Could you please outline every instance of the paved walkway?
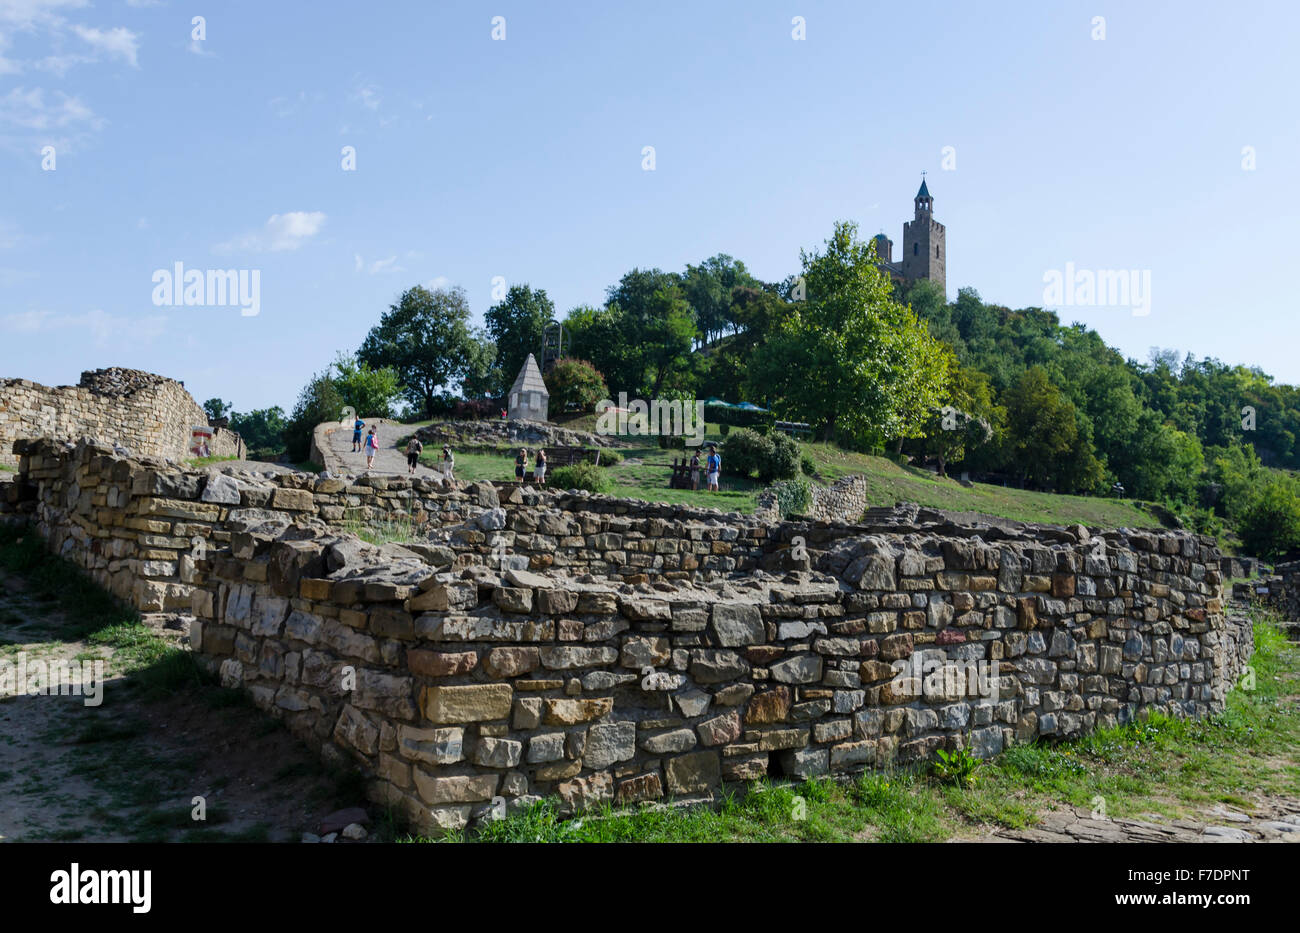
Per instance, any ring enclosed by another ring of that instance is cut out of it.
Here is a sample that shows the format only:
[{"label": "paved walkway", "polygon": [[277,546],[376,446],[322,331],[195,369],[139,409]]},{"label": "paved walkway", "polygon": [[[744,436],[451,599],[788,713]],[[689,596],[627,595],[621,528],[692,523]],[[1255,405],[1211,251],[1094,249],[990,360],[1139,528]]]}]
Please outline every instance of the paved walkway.
[{"label": "paved walkway", "polygon": [[1300,842],[1300,801],[1288,798],[1268,798],[1252,815],[1218,804],[1203,815],[1207,821],[1181,820],[1166,822],[1160,817],[1151,814],[1151,821],[1132,819],[1093,819],[1090,809],[1065,805],[1057,810],[1042,814],[1040,822],[1027,829],[1001,829],[986,837],[986,841],[1031,842]]},{"label": "paved walkway", "polygon": [[[405,451],[397,448],[397,442],[413,433],[413,428],[398,422],[368,419],[363,438],[371,425],[375,426],[379,445],[370,474],[409,475]],[[358,475],[366,472],[365,451],[352,453],[352,431],[350,427],[344,427],[329,434],[327,438],[329,448],[327,467],[331,472]],[[427,477],[441,477],[441,473],[419,464],[416,469],[416,475]]]}]

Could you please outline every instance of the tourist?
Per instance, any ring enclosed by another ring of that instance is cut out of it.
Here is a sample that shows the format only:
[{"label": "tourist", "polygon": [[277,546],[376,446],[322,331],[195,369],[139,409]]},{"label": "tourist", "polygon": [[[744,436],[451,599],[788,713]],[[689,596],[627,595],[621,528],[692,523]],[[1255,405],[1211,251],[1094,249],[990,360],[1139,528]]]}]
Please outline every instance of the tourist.
[{"label": "tourist", "polygon": [[693,455],[690,462],[690,480],[692,490],[698,491],[700,479],[700,471],[701,463],[698,450],[696,450]]},{"label": "tourist", "polygon": [[423,447],[422,443],[417,437],[412,436],[408,443],[406,450],[408,466],[408,472],[414,476],[416,470]]},{"label": "tourist", "polygon": [[524,480],[527,458],[527,452],[526,448],[521,448],[518,455],[515,460],[515,471],[516,481],[521,482]]},{"label": "tourist", "polygon": [[366,458],[366,468],[368,472],[372,468],[375,455],[378,447],[377,438],[374,427],[371,427],[366,437],[364,447]]},{"label": "tourist", "polygon": [[535,478],[539,486],[545,486],[545,476],[547,465],[547,461],[544,449],[539,447],[536,455],[535,462]]},{"label": "tourist", "polygon": [[706,462],[706,477],[709,491],[718,491],[719,476],[720,472],[721,458],[717,453],[715,445],[709,445],[709,452]]},{"label": "tourist", "polygon": [[360,452],[362,448],[362,432],[365,426],[365,422],[361,419],[357,417],[354,423],[353,442],[352,452]]},{"label": "tourist", "polygon": [[442,467],[444,479],[448,481],[454,481],[454,458],[453,453],[449,445],[444,444],[442,451]]}]

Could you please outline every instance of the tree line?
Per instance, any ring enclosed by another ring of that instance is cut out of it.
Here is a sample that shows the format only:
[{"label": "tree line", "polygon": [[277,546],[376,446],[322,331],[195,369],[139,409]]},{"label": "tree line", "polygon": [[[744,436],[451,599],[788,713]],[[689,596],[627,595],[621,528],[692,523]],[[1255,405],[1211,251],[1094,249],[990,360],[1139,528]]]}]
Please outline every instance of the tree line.
[{"label": "tree line", "polygon": [[337,417],[344,404],[368,415],[426,419],[463,411],[494,415],[528,354],[538,353],[547,322],[562,319],[567,335],[566,362],[546,376],[553,403],[588,408],[602,397],[748,400],[773,410],[779,418],[813,424],[818,439],[852,449],[927,460],[944,472],[961,469],[981,479],[1048,491],[1097,495],[1118,494],[1163,503],[1201,531],[1237,528],[1257,552],[1275,555],[1300,545],[1300,492],[1289,470],[1300,468],[1300,391],[1254,369],[1155,349],[1146,362],[1125,358],[1082,324],[1063,325],[1053,311],[988,304],[972,288],[962,288],[951,303],[935,284],[924,280],[903,287],[878,266],[872,241],[862,241],[853,223],[839,222],[822,247],[800,253],[800,270],[780,282],[761,282],[741,261],[722,253],[679,271],[633,268],[607,289],[601,304],[576,306],[561,316],[544,289],[517,283],[484,313],[482,328],[475,328],[463,289],[412,287],[399,295],[357,348],[312,377],[288,416],[278,409],[232,416],[232,428],[248,427],[259,440],[277,428],[292,460],[305,460],[314,424]]}]

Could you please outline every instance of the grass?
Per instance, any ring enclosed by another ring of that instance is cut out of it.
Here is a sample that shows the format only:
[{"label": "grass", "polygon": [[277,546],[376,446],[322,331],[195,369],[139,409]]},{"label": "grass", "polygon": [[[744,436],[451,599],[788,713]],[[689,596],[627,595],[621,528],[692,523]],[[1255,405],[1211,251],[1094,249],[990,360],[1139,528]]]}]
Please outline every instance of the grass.
[{"label": "grass", "polygon": [[1255,688],[1231,690],[1223,713],[1204,719],[1176,719],[1154,713],[1142,721],[1101,730],[1075,741],[1014,746],[978,765],[970,786],[943,779],[928,766],[891,772],[869,772],[843,782],[821,777],[800,782],[765,780],[726,793],[716,807],[648,806],[616,809],[607,804],[576,817],[564,818],[555,799],[541,800],[479,830],[435,840],[395,831],[397,841],[546,842],[755,842],[836,841],[931,842],[982,835],[996,828],[1022,829],[1036,824],[1041,813],[1068,805],[1092,809],[1101,796],[1109,818],[1200,818],[1214,805],[1223,802],[1250,812],[1260,796],[1300,797],[1300,646],[1287,641],[1273,617],[1260,614],[1256,619]]},{"label": "grass", "polygon": [[[1161,523],[1138,501],[1045,493],[979,483],[964,486],[954,478],[940,478],[928,470],[898,464],[887,458],[848,451],[829,443],[803,443],[802,450],[814,460],[817,482],[827,485],[842,477],[859,474],[867,477],[869,503],[874,506],[891,506],[900,501],[917,502],[920,506],[962,512],[974,512],[1019,521],[1066,525],[1081,523],[1091,528],[1158,527]],[[724,473],[721,492],[668,489],[669,466],[673,458],[689,457],[689,452],[659,448],[656,444],[618,449],[625,461],[609,469],[613,496],[753,513],[756,493],[764,484]],[[456,453],[456,478],[468,481],[513,481],[515,447],[500,447],[500,453]],[[555,423],[572,430],[595,431],[595,414],[555,418]],[[725,440],[718,425],[706,425],[705,442],[721,443]],[[426,450],[421,459],[427,467],[436,468],[440,452]],[[644,437],[626,437],[626,442],[644,442]]]},{"label": "grass", "polygon": [[232,461],[240,459],[239,457],[232,455],[219,456],[215,455],[211,456],[188,459],[184,461],[186,465],[193,467],[203,467],[218,463]]}]

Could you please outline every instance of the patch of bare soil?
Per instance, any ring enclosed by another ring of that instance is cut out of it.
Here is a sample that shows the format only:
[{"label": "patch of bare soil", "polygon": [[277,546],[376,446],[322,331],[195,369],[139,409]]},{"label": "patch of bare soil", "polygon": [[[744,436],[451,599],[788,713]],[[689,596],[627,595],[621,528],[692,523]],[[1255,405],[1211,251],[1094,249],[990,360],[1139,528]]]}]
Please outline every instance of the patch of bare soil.
[{"label": "patch of bare soil", "polygon": [[[289,733],[280,722],[250,705],[242,694],[197,681],[161,691],[123,673],[140,663],[102,640],[66,638],[69,620],[47,601],[31,598],[21,577],[0,573],[0,659],[16,667],[21,660],[105,660],[107,667],[101,706],[86,705],[84,696],[17,693],[0,699],[0,841],[297,841],[303,832],[315,832],[322,817],[338,809],[361,804],[361,786],[351,777],[327,773],[311,750]],[[182,636],[175,617],[145,619],[150,628],[179,649]]]}]

